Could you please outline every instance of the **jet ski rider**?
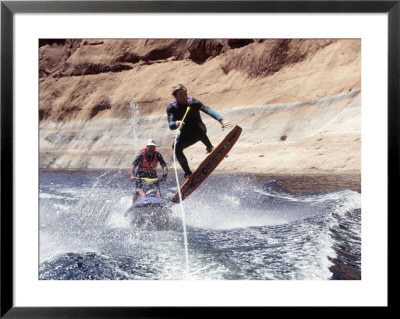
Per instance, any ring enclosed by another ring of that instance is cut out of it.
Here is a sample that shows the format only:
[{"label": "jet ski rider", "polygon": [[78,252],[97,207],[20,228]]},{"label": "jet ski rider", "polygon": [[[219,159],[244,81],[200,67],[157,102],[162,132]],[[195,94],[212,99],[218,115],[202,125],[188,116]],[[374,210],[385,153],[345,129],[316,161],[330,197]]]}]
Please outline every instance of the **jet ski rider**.
[{"label": "jet ski rider", "polygon": [[[149,139],[147,143],[146,147],[141,150],[132,163],[130,170],[130,177],[132,181],[135,181],[136,188],[133,196],[132,203],[136,201],[139,196],[139,192],[143,187],[143,180],[140,178],[157,178],[157,174],[156,169],[158,162],[163,169],[162,181],[165,182],[167,178],[168,169],[166,164],[161,154],[156,149],[157,145],[155,139]],[[158,197],[160,193],[158,180],[155,184],[157,191]]]}]

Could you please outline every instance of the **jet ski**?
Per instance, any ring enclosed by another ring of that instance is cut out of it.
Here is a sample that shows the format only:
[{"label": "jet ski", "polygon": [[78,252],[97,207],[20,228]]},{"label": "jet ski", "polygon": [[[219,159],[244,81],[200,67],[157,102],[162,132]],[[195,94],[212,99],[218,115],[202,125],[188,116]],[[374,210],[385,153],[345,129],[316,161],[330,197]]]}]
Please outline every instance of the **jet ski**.
[{"label": "jet ski", "polygon": [[132,204],[124,214],[124,216],[128,218],[131,225],[141,229],[152,230],[167,230],[171,224],[172,211],[168,206],[166,201],[161,198],[156,185],[159,180],[158,178],[141,178],[143,182],[143,187],[139,192],[139,196],[136,201],[132,203]]}]

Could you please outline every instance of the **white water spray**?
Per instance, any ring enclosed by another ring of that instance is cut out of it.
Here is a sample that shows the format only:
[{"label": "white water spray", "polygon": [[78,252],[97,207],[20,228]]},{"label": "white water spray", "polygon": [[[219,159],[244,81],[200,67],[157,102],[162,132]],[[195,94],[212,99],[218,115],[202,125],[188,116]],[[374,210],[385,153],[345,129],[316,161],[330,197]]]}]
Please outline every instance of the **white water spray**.
[{"label": "white water spray", "polygon": [[185,255],[186,265],[185,278],[188,278],[190,273],[189,261],[188,246],[187,234],[186,230],[185,213],[182,201],[182,195],[180,191],[180,187],[177,170],[176,159],[175,151],[176,149],[176,145],[178,134],[176,134],[174,144],[174,148],[173,153],[175,174],[178,191],[179,195],[180,207],[182,219],[184,242]]},{"label": "white water spray", "polygon": [[[185,256],[185,278],[189,277],[190,270],[189,263],[188,244],[186,228],[185,215],[184,208],[182,202],[182,196],[180,191],[180,187],[177,170],[175,151],[178,134],[176,134],[175,138],[174,149],[173,154],[174,152],[174,162],[175,174],[179,195],[183,229],[184,244]],[[135,102],[130,102],[130,113],[131,123],[133,130],[133,146],[136,154],[138,151],[138,135],[139,121],[138,117],[139,113],[139,105]]]},{"label": "white water spray", "polygon": [[130,102],[130,110],[129,108],[130,114],[131,123],[133,130],[133,146],[135,153],[135,155],[138,151],[138,135],[137,133],[139,125],[138,115],[139,113],[139,107],[137,103],[135,102]]}]

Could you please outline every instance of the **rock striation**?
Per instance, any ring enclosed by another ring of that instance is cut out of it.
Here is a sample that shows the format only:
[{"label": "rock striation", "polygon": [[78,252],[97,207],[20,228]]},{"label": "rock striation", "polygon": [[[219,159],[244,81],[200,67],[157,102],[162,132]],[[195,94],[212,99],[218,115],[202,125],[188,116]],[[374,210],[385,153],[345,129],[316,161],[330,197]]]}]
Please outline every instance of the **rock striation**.
[{"label": "rock striation", "polygon": [[[176,82],[185,84],[190,94],[219,113],[226,119],[243,127],[243,135],[217,170],[245,173],[360,173],[361,165],[361,41],[357,39],[123,39],[76,39],[72,40],[52,39],[41,39],[39,43],[40,60],[39,65],[40,95],[39,115],[40,123],[40,167],[50,169],[128,168],[136,154],[148,138],[155,138],[169,166],[173,165],[172,143],[176,133],[168,129],[165,109],[171,99],[170,87]],[[204,114],[203,119],[207,126],[210,139],[215,145],[225,134],[215,120]],[[185,151],[193,168],[205,157],[205,148],[200,142]]]}]

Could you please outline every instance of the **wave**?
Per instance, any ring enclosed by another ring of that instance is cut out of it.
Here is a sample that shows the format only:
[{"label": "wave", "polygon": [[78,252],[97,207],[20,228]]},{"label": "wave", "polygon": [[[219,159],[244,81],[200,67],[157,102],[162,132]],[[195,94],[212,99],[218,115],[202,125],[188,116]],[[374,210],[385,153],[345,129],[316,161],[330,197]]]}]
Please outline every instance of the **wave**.
[{"label": "wave", "polygon": [[[197,191],[184,201],[189,246],[190,274],[192,279],[257,279],[292,280],[329,279],[361,279],[361,194],[350,190],[300,195],[292,193],[273,179],[258,184],[252,177],[224,176],[214,176],[206,180]],[[87,180],[74,186],[73,180],[63,184],[57,179],[45,185],[46,191],[40,194],[40,279],[109,279],[113,280],[140,279],[183,279],[185,264],[182,230],[178,228],[165,231],[144,231],[131,226],[122,214],[130,204],[131,195],[121,174],[106,174],[99,178],[94,174]],[[163,186],[163,195],[167,198],[175,192],[175,186],[170,182]],[[175,204],[172,208],[175,219],[181,222],[179,207]]]}]

